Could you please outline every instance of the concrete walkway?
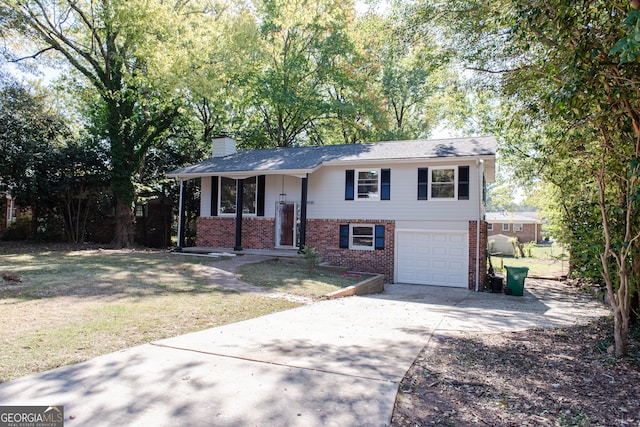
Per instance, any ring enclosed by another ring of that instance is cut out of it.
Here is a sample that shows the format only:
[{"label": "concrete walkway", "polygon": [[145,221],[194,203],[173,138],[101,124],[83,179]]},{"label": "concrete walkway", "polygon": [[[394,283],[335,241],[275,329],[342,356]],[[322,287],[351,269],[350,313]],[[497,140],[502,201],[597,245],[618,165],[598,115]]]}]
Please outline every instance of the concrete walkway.
[{"label": "concrete walkway", "polygon": [[461,289],[408,285],[389,285],[383,294],[367,297],[354,297],[319,302],[241,322],[139,346],[0,385],[0,405],[64,405],[66,426],[175,426],[385,426],[389,424],[399,383],[417,355],[434,334],[493,333],[543,326],[562,326],[585,322],[608,313],[604,306],[585,295],[569,291],[563,283],[527,279],[524,297],[472,292]]}]

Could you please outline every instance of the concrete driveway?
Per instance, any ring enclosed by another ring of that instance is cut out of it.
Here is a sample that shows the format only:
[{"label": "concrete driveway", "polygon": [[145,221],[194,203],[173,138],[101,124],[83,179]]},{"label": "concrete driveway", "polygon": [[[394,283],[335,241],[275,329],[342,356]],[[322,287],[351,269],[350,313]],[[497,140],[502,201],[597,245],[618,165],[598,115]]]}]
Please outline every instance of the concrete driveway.
[{"label": "concrete driveway", "polygon": [[603,305],[585,295],[570,291],[562,283],[527,279],[524,297],[472,292],[462,289],[407,285],[388,285],[384,294],[318,302],[258,318],[139,346],[0,385],[0,405],[64,405],[66,426],[150,426],[371,426],[385,426],[389,424],[399,383],[417,355],[434,334],[493,333],[543,326],[562,326],[585,322],[609,313]]}]

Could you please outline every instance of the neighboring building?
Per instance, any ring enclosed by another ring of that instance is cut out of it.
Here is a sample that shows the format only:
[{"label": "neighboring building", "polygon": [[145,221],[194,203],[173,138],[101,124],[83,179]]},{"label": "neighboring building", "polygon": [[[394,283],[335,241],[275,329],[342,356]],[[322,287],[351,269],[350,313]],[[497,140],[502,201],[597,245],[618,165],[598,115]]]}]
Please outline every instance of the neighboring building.
[{"label": "neighboring building", "polygon": [[3,190],[0,194],[0,211],[2,212],[2,216],[0,219],[0,231],[5,230],[17,217],[20,211],[20,207],[16,205],[14,200],[9,191],[5,192]]},{"label": "neighboring building", "polygon": [[485,282],[487,240],[483,206],[484,182],[494,182],[496,140],[490,137],[403,141],[342,145],[236,151],[235,140],[222,136],[213,142],[213,157],[200,163],[173,171],[167,175],[183,180],[201,178],[201,207],[197,225],[197,245],[211,248],[259,249],[315,247],[326,261],[358,271],[383,273],[389,282],[462,287],[473,289],[482,288]]},{"label": "neighboring building", "polygon": [[520,243],[524,243],[532,241],[537,242],[542,241],[542,222],[537,216],[537,212],[524,212],[508,213],[486,212],[486,220],[488,224],[488,236],[501,235],[512,237],[517,237]]}]

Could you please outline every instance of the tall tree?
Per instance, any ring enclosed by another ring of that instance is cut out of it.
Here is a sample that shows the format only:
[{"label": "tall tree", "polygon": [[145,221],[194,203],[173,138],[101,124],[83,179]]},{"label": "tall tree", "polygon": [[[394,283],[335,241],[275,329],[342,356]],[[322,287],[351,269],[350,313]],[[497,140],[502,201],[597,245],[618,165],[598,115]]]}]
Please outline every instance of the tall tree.
[{"label": "tall tree", "polygon": [[[579,181],[585,185],[581,193],[572,194],[586,205],[596,203],[602,235],[599,247],[602,275],[614,315],[615,355],[625,355],[632,298],[637,289],[637,277],[632,260],[640,255],[639,189],[640,157],[640,96],[637,91],[640,62],[620,62],[611,49],[626,35],[624,22],[631,8],[627,1],[598,1],[571,3],[555,0],[537,0],[526,2],[504,0],[490,3],[479,1],[450,2],[445,6],[429,1],[427,12],[441,11],[429,17],[446,17],[446,27],[470,68],[482,72],[482,83],[492,83],[504,103],[506,145],[503,153],[523,165],[519,170],[531,172],[530,176],[557,183],[566,198],[569,189],[577,190]],[[564,174],[562,168],[573,171],[573,175]]]},{"label": "tall tree", "polygon": [[67,241],[77,243],[83,242],[86,223],[95,206],[95,201],[108,186],[104,149],[85,135],[75,132],[65,116],[51,107],[52,102],[46,94],[14,82],[7,82],[0,90],[0,148],[4,155],[0,159],[0,182],[10,189],[21,205],[30,206],[34,225],[31,230],[38,230],[38,238],[59,238],[62,231]]},{"label": "tall tree", "polygon": [[350,1],[326,0],[262,0],[257,3],[258,19],[261,24],[260,58],[256,63],[248,82],[253,91],[251,107],[245,111],[253,116],[253,122],[261,127],[249,131],[256,146],[267,146],[288,147],[301,144],[318,143],[316,126],[330,114],[331,106],[323,92],[336,73],[335,60],[352,50],[344,29],[352,18],[354,4]]},{"label": "tall tree", "polygon": [[162,80],[162,74],[167,72],[179,51],[175,48],[181,29],[177,26],[182,21],[173,3],[157,0],[77,0],[1,0],[0,6],[7,25],[3,33],[5,37],[19,37],[27,42],[26,47],[9,53],[13,61],[36,59],[50,52],[85,78],[98,94],[101,106],[102,131],[110,147],[111,188],[116,204],[116,228],[113,244],[117,247],[133,245],[133,219],[132,210],[135,192],[132,178],[139,168],[147,151],[163,134],[178,115],[178,104]]}]

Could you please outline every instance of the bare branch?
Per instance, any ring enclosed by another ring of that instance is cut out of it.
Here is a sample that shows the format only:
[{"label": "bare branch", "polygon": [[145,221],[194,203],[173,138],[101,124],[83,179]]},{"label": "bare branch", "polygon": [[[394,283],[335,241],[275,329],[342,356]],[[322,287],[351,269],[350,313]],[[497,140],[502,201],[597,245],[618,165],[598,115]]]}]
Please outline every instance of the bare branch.
[{"label": "bare branch", "polygon": [[46,48],[42,49],[35,53],[34,54],[18,58],[9,60],[8,62],[16,63],[27,59],[37,59],[38,56],[50,50],[55,50],[55,48],[51,46]]},{"label": "bare branch", "polygon": [[504,74],[513,72],[520,71],[524,68],[520,67],[512,69],[492,70],[480,68],[472,67],[466,67],[467,70],[475,71],[493,74]]}]

